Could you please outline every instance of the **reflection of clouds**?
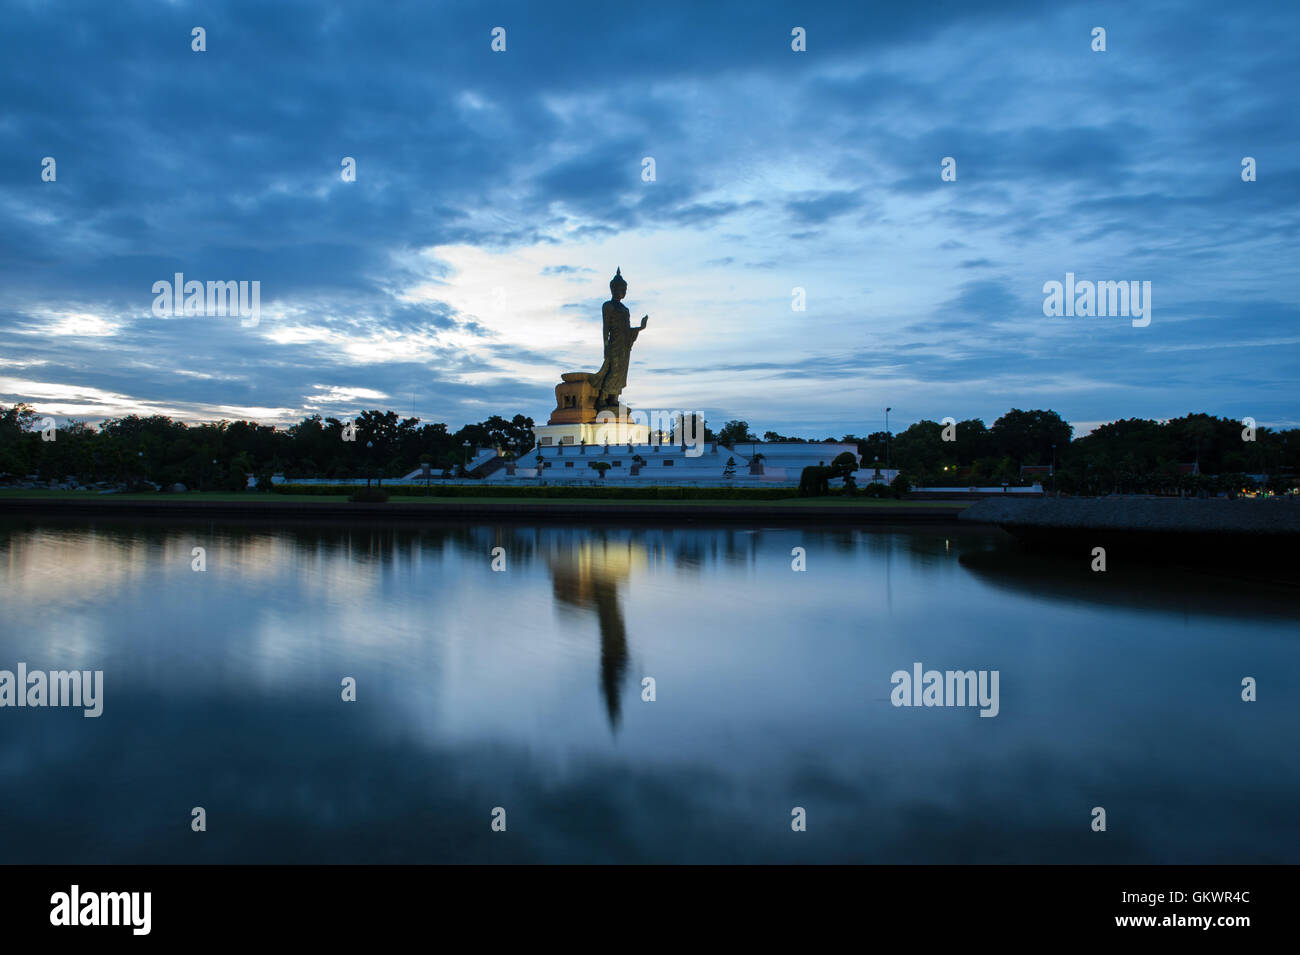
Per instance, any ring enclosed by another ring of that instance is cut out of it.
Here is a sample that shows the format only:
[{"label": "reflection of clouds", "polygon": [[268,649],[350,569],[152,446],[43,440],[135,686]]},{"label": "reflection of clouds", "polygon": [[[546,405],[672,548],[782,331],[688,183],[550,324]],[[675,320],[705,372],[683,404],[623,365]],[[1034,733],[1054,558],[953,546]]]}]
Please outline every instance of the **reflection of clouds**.
[{"label": "reflection of clouds", "polygon": [[21,603],[47,605],[101,598],[118,590],[123,583],[144,573],[141,558],[148,548],[143,542],[129,538],[106,536],[83,530],[56,530],[39,528],[29,531],[14,531],[4,538],[5,573],[0,584],[6,603],[11,607]]},{"label": "reflection of clouds", "polygon": [[140,584],[161,587],[180,578],[203,577],[192,568],[194,546],[206,549],[206,574],[256,585],[288,580],[300,591],[310,591],[326,601],[358,602],[372,592],[380,576],[375,567],[364,561],[346,559],[360,556],[349,547],[343,555],[303,548],[296,540],[272,533],[248,534],[210,533],[205,530],[169,531],[165,537],[140,538],[110,531],[103,533],[82,530],[40,528],[13,532],[7,537],[3,550],[5,573],[0,583],[0,591],[17,603],[54,605],[96,600],[112,601],[127,585]]},{"label": "reflection of clouds", "polygon": [[[104,652],[106,629],[102,621],[88,615],[61,617],[59,626],[48,629],[41,636],[41,652],[49,667],[27,658],[28,663],[36,668],[63,669],[95,669],[100,667]],[[2,666],[12,666],[15,661],[10,661]]]}]

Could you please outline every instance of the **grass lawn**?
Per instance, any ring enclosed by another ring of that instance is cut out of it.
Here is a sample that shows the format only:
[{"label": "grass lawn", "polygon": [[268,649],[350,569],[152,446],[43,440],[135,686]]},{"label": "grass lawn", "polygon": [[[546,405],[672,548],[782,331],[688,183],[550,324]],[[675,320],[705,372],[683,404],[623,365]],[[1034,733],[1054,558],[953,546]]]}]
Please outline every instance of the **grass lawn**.
[{"label": "grass lawn", "polygon": [[254,503],[264,500],[344,502],[348,499],[346,494],[324,496],[316,495],[269,495],[232,492],[188,492],[177,494],[150,492],[101,494],[95,491],[36,489],[0,489],[0,499],[27,499],[84,501],[93,500],[116,501],[149,501],[164,504],[186,500],[210,502],[237,502]]},{"label": "grass lawn", "polygon": [[[388,498],[390,504],[448,504],[471,505],[482,502],[533,505],[573,505],[606,504],[653,505],[666,507],[715,506],[733,506],[759,508],[770,506],[856,507],[867,508],[963,508],[971,502],[959,501],[914,501],[864,498],[848,499],[836,495],[820,498],[790,498],[770,500],[704,499],[647,499],[624,500],[568,498],[441,497],[437,495],[399,495]],[[92,491],[70,491],[43,489],[0,489],[0,499],[18,499],[80,501],[93,500],[116,501],[147,501],[164,505],[183,502],[224,502],[245,503],[251,506],[275,502],[342,503],[347,501],[347,495],[306,495],[192,491],[179,494],[147,493],[102,494]]]},{"label": "grass lawn", "polygon": [[438,503],[492,501],[516,504],[611,504],[650,505],[671,507],[704,505],[753,507],[778,506],[829,506],[882,508],[901,507],[965,507],[971,502],[919,501],[902,501],[891,499],[846,499],[836,496],[821,498],[793,498],[766,500],[709,499],[626,499],[530,498],[418,497],[390,497],[389,503]]}]

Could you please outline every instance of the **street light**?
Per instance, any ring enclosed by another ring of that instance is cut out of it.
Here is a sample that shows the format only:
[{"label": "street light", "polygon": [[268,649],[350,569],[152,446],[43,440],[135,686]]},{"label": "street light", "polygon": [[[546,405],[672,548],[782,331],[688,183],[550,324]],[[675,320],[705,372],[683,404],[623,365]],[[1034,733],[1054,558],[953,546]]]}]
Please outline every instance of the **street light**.
[{"label": "street light", "polygon": [[[373,447],[373,441],[368,440],[366,444],[368,455],[370,457]],[[370,481],[371,479],[369,474],[367,474],[367,488],[370,488]]]},{"label": "street light", "polygon": [[888,407],[885,409],[886,439],[886,470],[888,470],[890,466],[889,447],[889,441],[890,435],[888,423],[888,415],[892,408]]},{"label": "street light", "polygon": [[467,474],[468,472],[468,466],[470,443],[467,439],[463,442],[463,446],[465,449],[465,462],[464,467]]},{"label": "street light", "polygon": [[1056,443],[1052,443],[1052,463],[1050,475],[1052,480],[1052,487],[1054,493],[1056,491],[1055,472]]}]

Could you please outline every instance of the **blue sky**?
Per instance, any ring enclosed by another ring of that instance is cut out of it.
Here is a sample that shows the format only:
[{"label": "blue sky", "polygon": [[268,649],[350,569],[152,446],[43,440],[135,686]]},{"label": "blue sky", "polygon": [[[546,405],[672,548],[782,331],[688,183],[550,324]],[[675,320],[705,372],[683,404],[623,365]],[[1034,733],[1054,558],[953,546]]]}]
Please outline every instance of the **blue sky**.
[{"label": "blue sky", "polygon": [[[702,411],[714,426],[738,416],[761,430],[818,437],[880,430],[886,404],[894,431],[919,418],[994,418],[1011,407],[1053,407],[1084,432],[1102,421],[1203,411],[1285,427],[1300,426],[1298,264],[1300,6],[1293,3],[961,3],[911,4],[596,3],[36,2],[5,0],[0,12],[0,402],[28,401],[44,413],[93,421],[130,412],[288,423],[308,413],[347,416],[373,406],[458,425],[494,414],[547,417],[560,372],[600,366],[600,307],[615,267],[623,268],[633,317],[652,316],[635,349],[625,400],[636,407]],[[1151,281],[1153,319],[1044,317],[1042,285],[1070,272],[1082,279]],[[178,272],[188,279],[261,281],[261,320],[252,328],[229,316],[155,317],[152,284]],[[791,28],[807,29],[807,52],[791,51]],[[956,159],[957,181],[940,181],[942,157]],[[1244,156],[1257,160],[1257,182],[1241,181]],[[206,29],[206,53],[190,50],[194,26]],[[506,52],[490,50],[495,26],[506,28]],[[1090,49],[1095,26],[1106,28],[1106,52]],[[357,181],[342,181],[340,162],[356,159]],[[45,156],[57,161],[55,182],[40,178]],[[792,310],[793,288],[806,290],[806,311]],[[642,181],[645,156],[655,158],[655,182]]]}]

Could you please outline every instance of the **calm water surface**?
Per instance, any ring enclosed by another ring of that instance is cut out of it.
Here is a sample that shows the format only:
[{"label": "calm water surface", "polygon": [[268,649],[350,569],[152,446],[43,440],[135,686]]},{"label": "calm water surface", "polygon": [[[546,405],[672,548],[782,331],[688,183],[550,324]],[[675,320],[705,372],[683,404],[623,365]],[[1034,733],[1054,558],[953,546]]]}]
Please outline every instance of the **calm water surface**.
[{"label": "calm water surface", "polygon": [[[1080,561],[1024,557],[1000,535],[941,529],[882,531],[516,527],[263,529],[256,526],[0,521],[0,669],[103,669],[103,716],[86,720],[77,709],[0,708],[0,862],[771,862],[1300,862],[1300,657],[1297,591],[1236,575],[1147,570],[1095,575]],[[891,706],[891,674],[920,662],[928,669],[999,670],[1000,713],[981,719],[976,708]],[[1244,676],[1259,680],[1258,703],[1240,701]],[[1106,808],[1108,832],[1090,831],[1092,807]],[[207,832],[190,831],[194,806],[207,809]],[[807,832],[790,831],[794,806],[806,808]],[[490,831],[493,807],[506,809],[507,832]],[[357,702],[341,701],[342,678],[356,679]],[[206,548],[206,572],[191,570],[194,546]],[[806,549],[807,571],[791,571],[794,547]],[[656,701],[642,701],[642,678],[655,679]],[[491,570],[493,547],[504,547],[506,570]]]}]

